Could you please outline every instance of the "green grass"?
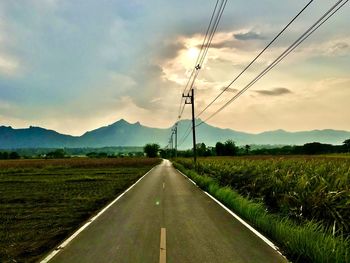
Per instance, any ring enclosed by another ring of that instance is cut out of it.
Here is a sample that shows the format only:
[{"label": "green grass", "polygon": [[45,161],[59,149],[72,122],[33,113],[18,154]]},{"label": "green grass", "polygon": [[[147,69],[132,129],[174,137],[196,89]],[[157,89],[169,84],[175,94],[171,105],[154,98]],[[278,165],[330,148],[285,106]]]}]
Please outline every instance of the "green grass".
[{"label": "green grass", "polygon": [[[329,263],[338,262],[350,263],[350,244],[349,240],[341,236],[335,237],[323,226],[319,223],[311,221],[304,221],[301,223],[291,219],[278,213],[270,213],[263,202],[243,196],[239,193],[228,186],[222,185],[219,179],[220,172],[215,169],[215,173],[209,176],[203,173],[201,163],[206,161],[202,158],[199,163],[199,169],[202,173],[201,175],[194,171],[190,160],[182,159],[177,159],[174,164],[176,168],[185,173],[201,187],[219,200],[275,242],[282,250],[285,255],[294,262],[325,262]],[[220,164],[213,165],[212,169]]]},{"label": "green grass", "polygon": [[318,156],[323,157],[338,158],[350,158],[350,153],[335,153],[331,154],[326,154],[320,155]]},{"label": "green grass", "polygon": [[137,180],[159,161],[158,159],[134,158],[118,159],[74,159],[52,160],[32,160],[0,161],[0,262],[32,262],[36,261],[79,227],[85,221]]},{"label": "green grass", "polygon": [[[255,156],[246,158],[230,158],[226,157],[220,158],[201,158],[198,163],[197,170],[200,174],[207,175],[217,180],[220,185],[225,186],[229,186],[237,191],[244,196],[264,203],[269,211],[287,216],[297,221],[303,222],[309,220],[315,220],[321,223],[327,228],[334,228],[337,235],[350,236],[350,159],[337,158],[301,156],[295,157],[261,157]],[[187,168],[193,168],[191,160],[181,159],[177,159]]]}]

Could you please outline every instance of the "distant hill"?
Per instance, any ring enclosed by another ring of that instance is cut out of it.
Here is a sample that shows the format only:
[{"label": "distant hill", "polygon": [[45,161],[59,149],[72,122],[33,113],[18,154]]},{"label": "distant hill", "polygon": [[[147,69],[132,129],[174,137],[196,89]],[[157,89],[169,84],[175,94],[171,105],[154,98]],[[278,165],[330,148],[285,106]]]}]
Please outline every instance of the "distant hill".
[{"label": "distant hill", "polygon": [[[147,127],[142,125],[138,122],[134,123],[130,123],[122,119],[112,124],[87,132],[81,136],[74,136],[61,134],[55,131],[33,126],[23,129],[13,129],[12,127],[0,126],[0,149],[23,148],[60,148],[65,147],[69,148],[84,147],[130,146],[142,146],[150,142],[158,143],[162,146],[166,145],[169,138],[171,127],[164,129]],[[269,131],[257,134],[246,133],[228,129],[222,129],[204,123],[197,127],[197,142],[203,142],[209,146],[214,146],[217,141],[224,141],[228,139],[234,140],[239,145],[252,144],[267,145],[301,145],[310,142],[317,142],[333,144],[340,144],[346,139],[350,139],[350,132],[346,131],[332,130],[318,130],[295,132],[289,132],[282,130]],[[178,130],[178,142],[181,143],[184,135],[191,123],[189,120],[184,120],[179,123]],[[192,141],[191,133],[184,142],[179,147],[183,149],[191,147]]]}]

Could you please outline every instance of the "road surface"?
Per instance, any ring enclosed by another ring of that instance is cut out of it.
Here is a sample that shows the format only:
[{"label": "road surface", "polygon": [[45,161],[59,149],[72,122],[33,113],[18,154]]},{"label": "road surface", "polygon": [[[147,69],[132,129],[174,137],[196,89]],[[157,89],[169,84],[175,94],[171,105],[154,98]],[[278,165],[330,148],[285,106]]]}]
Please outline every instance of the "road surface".
[{"label": "road surface", "polygon": [[96,263],[109,263],[113,262],[122,263],[188,263],[212,263],[216,262],[225,263],[261,262],[266,263],[272,263],[287,262],[283,257],[247,228],[171,166],[170,162],[165,160],[148,174],[123,196],[87,227],[48,262],[53,263],[69,263],[73,262]]}]

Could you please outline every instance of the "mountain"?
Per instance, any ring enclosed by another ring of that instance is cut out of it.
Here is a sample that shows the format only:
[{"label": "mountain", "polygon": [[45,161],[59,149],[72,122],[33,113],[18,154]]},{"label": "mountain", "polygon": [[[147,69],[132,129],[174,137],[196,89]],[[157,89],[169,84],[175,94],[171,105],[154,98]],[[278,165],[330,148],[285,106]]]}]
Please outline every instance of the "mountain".
[{"label": "mountain", "polygon": [[[137,122],[132,124],[122,119],[112,124],[87,132],[81,136],[74,136],[61,134],[55,131],[33,126],[23,129],[13,129],[12,127],[0,126],[0,148],[4,149],[17,148],[53,148],[70,147],[68,148],[89,147],[122,146],[142,146],[147,143],[154,142],[164,146],[168,143],[171,127],[166,129],[146,127]],[[289,145],[301,145],[310,142],[317,142],[333,144],[340,144],[346,139],[350,139],[350,132],[329,129],[325,130],[319,130],[292,132],[281,130],[270,131],[254,134],[227,129],[222,129],[204,123],[196,128],[197,142],[203,142],[207,145],[214,146],[217,141],[225,141],[232,138],[238,145],[252,144]],[[187,133],[190,133],[191,120],[181,120],[178,125],[178,142],[181,149],[191,148],[192,142],[192,135]],[[183,142],[185,132],[188,135]]]},{"label": "mountain", "polygon": [[311,142],[319,142],[337,145],[342,143],[346,139],[350,138],[350,132],[346,131],[334,130],[329,129],[321,130],[304,131],[296,132],[289,132],[281,129],[277,130],[264,132],[256,134],[241,132],[228,129],[221,129],[204,123],[196,128],[197,142],[204,142],[208,145],[214,145],[218,141],[224,141],[228,139],[234,140],[239,145],[253,144],[260,145],[302,145]]},{"label": "mountain", "polygon": [[52,130],[45,129],[43,128],[30,126],[29,128],[23,129],[13,129],[12,127],[0,126],[0,148],[29,148],[44,147],[42,148],[75,147],[76,145],[76,141],[78,137],[76,137],[69,135],[64,135]]},{"label": "mountain", "polygon": [[167,141],[166,137],[170,134],[170,128],[166,129],[152,128],[144,126],[137,122],[133,124],[129,123],[123,119],[121,119],[115,123],[108,126],[102,127],[86,133],[82,135],[79,139],[80,145],[84,147],[88,147],[119,146],[142,146],[150,142],[156,142],[162,145]]}]

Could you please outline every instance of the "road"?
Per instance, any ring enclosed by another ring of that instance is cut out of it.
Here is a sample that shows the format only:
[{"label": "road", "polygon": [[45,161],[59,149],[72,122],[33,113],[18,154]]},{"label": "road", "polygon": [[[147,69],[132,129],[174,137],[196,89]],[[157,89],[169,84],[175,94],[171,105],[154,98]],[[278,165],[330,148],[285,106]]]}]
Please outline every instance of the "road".
[{"label": "road", "polygon": [[169,161],[165,160],[150,172],[131,189],[87,227],[48,262],[53,263],[65,262],[106,263],[116,262],[121,263],[166,263],[196,263],[211,263],[215,262],[226,263],[260,262],[271,263],[287,262],[283,257],[252,232],[182,175],[174,168]]}]

